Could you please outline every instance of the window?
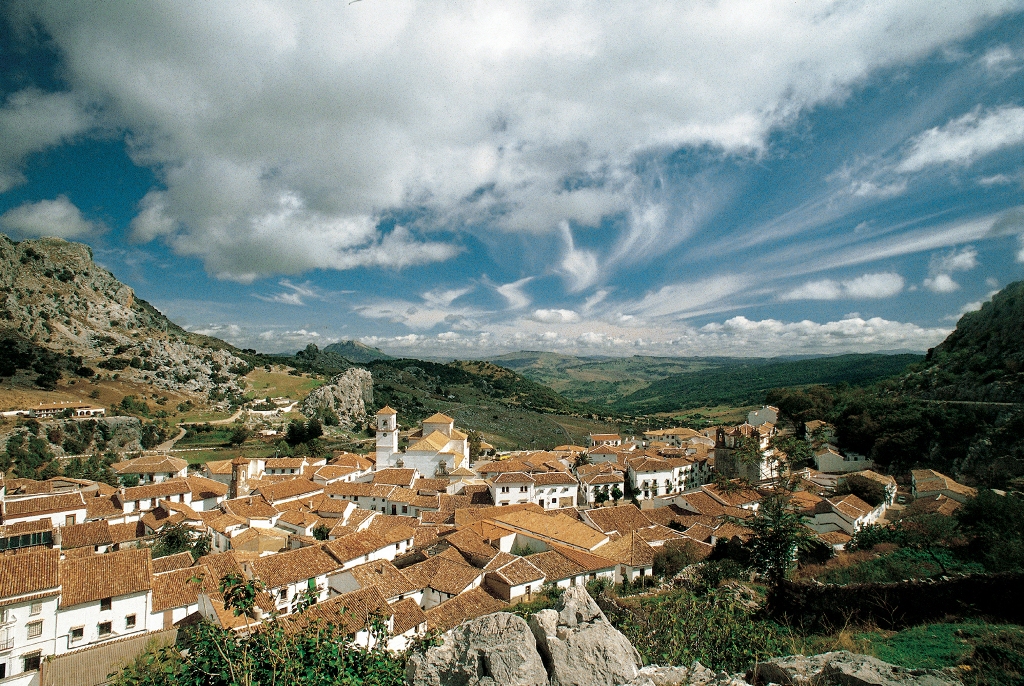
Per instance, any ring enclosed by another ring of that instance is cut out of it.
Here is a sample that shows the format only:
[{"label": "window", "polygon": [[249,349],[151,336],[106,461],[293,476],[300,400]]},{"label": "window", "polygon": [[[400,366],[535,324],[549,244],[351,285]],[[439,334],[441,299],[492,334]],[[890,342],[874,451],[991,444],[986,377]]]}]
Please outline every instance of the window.
[{"label": "window", "polygon": [[42,634],[43,623],[41,619],[40,621],[31,622],[26,625],[27,633],[28,639],[37,638]]},{"label": "window", "polygon": [[72,514],[70,515],[66,515],[65,521],[65,525],[67,526],[74,525],[76,522],[76,515]]},{"label": "window", "polygon": [[519,491],[523,493],[528,492],[528,486],[521,486]]},{"label": "window", "polygon": [[111,610],[112,604],[112,598],[103,598],[100,602],[100,611],[107,611]]},{"label": "window", "polygon": [[83,639],[84,635],[84,627],[73,627],[70,631],[70,639],[73,643]]},{"label": "window", "polygon": [[132,614],[125,617],[125,623],[126,629],[131,629],[135,628],[136,624],[136,615]]},{"label": "window", "polygon": [[41,652],[36,652],[24,656],[23,659],[24,671],[26,672],[39,670],[41,659]]},{"label": "window", "polygon": [[509,487],[505,486],[504,486],[502,487],[501,488],[501,493],[508,493],[509,491]]},{"label": "window", "polygon": [[110,635],[112,632],[112,623],[108,621],[109,622],[103,622],[98,624],[98,635],[102,637]]},{"label": "window", "polygon": [[40,614],[42,610],[42,602],[32,602],[30,608],[30,615],[34,616]]}]

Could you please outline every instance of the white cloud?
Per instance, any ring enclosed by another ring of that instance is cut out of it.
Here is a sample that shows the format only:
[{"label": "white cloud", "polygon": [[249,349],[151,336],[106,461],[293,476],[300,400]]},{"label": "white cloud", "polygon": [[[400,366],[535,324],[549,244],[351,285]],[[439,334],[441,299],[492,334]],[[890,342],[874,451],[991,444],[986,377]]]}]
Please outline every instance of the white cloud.
[{"label": "white cloud", "polygon": [[949,253],[932,255],[930,262],[929,268],[930,274],[947,274],[958,271],[968,271],[973,269],[979,265],[977,258],[979,252],[971,246],[967,246],[962,249],[957,250],[955,249]]},{"label": "white cloud", "polygon": [[955,249],[947,253],[932,254],[929,265],[929,277],[924,280],[923,285],[930,290],[937,293],[950,293],[960,289],[960,285],[951,277],[952,273],[971,270],[978,266],[977,252],[972,246],[967,246],[962,249]]},{"label": "white cloud", "polygon": [[1019,249],[1016,255],[1016,261],[1020,263],[1024,263],[1024,234],[1020,234],[1018,237]]},{"label": "white cloud", "polygon": [[0,217],[0,226],[16,234],[33,237],[46,236],[65,238],[78,237],[89,234],[99,229],[99,225],[84,218],[78,208],[63,194],[52,200],[43,200],[35,203],[27,202],[9,210]]},{"label": "white cloud", "polygon": [[[501,3],[461,5],[410,2],[97,4],[43,0],[26,4],[27,23],[38,19],[63,57],[61,74],[73,90],[63,103],[37,94],[31,107],[10,105],[9,127],[0,132],[0,174],[10,178],[25,155],[83,130],[77,102],[100,102],[105,125],[129,131],[133,159],[155,169],[165,190],[146,200],[133,226],[136,238],[166,240],[178,253],[202,257],[211,273],[243,281],[267,274],[371,265],[397,267],[449,259],[458,251],[446,241],[425,242],[425,225],[381,237],[376,224],[383,213],[396,208],[426,208],[442,227],[486,226],[508,231],[555,232],[561,220],[592,227],[611,215],[626,217],[626,245],[658,246],[686,235],[678,222],[649,220],[671,215],[637,191],[635,157],[649,151],[691,145],[758,155],[771,131],[816,105],[842,99],[874,70],[907,63],[968,35],[1017,5],[1013,0],[818,4],[735,0],[718,3],[651,2],[627,7],[595,1],[566,4]],[[574,290],[594,283],[600,262],[593,252],[563,254],[562,270]],[[64,106],[71,115],[47,117],[43,130],[26,138],[36,125],[29,113]],[[567,189],[566,177],[584,177],[594,182]]]},{"label": "white cloud", "polygon": [[950,293],[960,289],[960,285],[947,274],[938,274],[937,276],[925,278],[923,283],[925,287],[934,292],[939,293]]},{"label": "white cloud", "polygon": [[528,283],[533,280],[533,277],[526,277],[516,281],[495,287],[495,289],[500,295],[506,299],[509,309],[514,310],[526,308],[532,301],[530,297],[523,291],[523,287]]},{"label": "white cloud", "polygon": [[270,296],[259,294],[254,294],[255,297],[266,302],[274,302],[296,306],[304,306],[307,300],[313,299],[318,300],[322,299],[322,295],[313,285],[308,282],[301,285],[295,284],[286,279],[282,279],[278,285],[288,290]]},{"label": "white cloud", "polygon": [[599,277],[599,269],[597,257],[593,252],[577,249],[568,222],[564,221],[559,224],[565,244],[565,252],[560,265],[561,270],[567,281],[571,292],[579,292],[593,285]]},{"label": "white cloud", "polygon": [[622,309],[629,313],[645,318],[670,316],[680,318],[721,311],[730,308],[726,300],[748,286],[749,281],[747,276],[726,274],[712,277],[694,282],[684,282],[667,285],[656,291],[649,293],[637,302],[625,304]]},{"label": "white cloud", "polygon": [[68,93],[47,93],[31,88],[12,93],[0,109],[0,194],[25,181],[21,169],[25,156],[32,152],[43,150],[67,141],[84,132],[95,124],[95,119],[88,109],[82,106],[75,95]]},{"label": "white cloud", "polygon": [[852,299],[873,299],[890,297],[901,292],[905,284],[904,278],[898,273],[873,273],[863,275],[852,279],[840,281],[826,279],[808,282],[782,295],[781,300],[829,300]]},{"label": "white cloud", "polygon": [[948,164],[967,166],[978,158],[1004,148],[1024,144],[1024,107],[1014,106],[1005,106],[982,113],[980,108],[951,121],[942,127],[936,127],[921,134],[912,141],[906,154],[895,170],[901,172],[916,172],[933,165]]},{"label": "white cloud", "polygon": [[554,322],[564,323],[571,322],[576,322],[580,320],[579,314],[572,310],[562,309],[538,309],[534,311],[532,316],[536,321],[549,323]]},{"label": "white cloud", "polygon": [[470,292],[473,288],[467,287],[456,289],[435,289],[421,294],[421,296],[426,303],[443,307],[449,307],[454,301]]}]

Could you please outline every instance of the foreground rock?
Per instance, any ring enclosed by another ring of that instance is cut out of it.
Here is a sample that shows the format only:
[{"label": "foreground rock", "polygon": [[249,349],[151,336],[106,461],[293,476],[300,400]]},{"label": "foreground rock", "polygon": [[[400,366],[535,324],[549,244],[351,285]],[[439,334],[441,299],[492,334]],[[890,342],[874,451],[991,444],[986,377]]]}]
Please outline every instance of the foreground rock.
[{"label": "foreground rock", "polygon": [[537,640],[537,646],[547,665],[551,686],[613,686],[629,682],[637,676],[642,661],[639,654],[626,637],[612,626],[601,610],[583,587],[572,587],[564,592],[556,609],[542,610],[530,618],[529,624]]},{"label": "foreground rock", "polygon": [[525,620],[516,615],[500,612],[468,621],[446,634],[443,645],[430,648],[422,655],[413,655],[408,661],[406,674],[407,682],[413,686],[474,686],[478,684],[499,684],[503,686],[547,686],[548,676],[540,656],[532,633]]},{"label": "foreground rock", "polygon": [[313,417],[328,409],[336,413],[339,418],[352,418],[366,415],[366,405],[373,402],[373,380],[370,372],[360,368],[350,368],[340,375],[336,376],[328,383],[313,390],[302,403],[300,410],[306,417]]},{"label": "foreground rock", "polygon": [[747,681],[756,684],[776,683],[785,686],[913,686],[962,686],[954,670],[938,670],[910,669],[889,664],[873,657],[842,651],[836,651],[809,657],[798,655],[775,659],[759,665],[746,674]]},{"label": "foreground rock", "polygon": [[641,658],[629,641],[609,623],[599,606],[581,586],[566,590],[555,609],[542,610],[530,618],[529,623],[511,613],[498,613],[469,620],[444,636],[444,644],[409,658],[406,675],[410,686],[670,686],[740,686],[776,684],[783,686],[962,686],[955,670],[915,670],[892,665],[872,657],[841,651],[808,657],[798,655],[768,660],[745,674],[717,673],[695,661],[690,667],[649,665],[640,669]]}]

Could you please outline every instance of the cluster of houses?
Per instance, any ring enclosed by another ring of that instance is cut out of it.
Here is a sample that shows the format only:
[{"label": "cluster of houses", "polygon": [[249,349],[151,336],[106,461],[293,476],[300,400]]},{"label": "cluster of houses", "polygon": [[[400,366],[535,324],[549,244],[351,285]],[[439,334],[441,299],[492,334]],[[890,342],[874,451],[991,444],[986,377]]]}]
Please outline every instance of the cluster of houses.
[{"label": "cluster of houses", "polygon": [[[589,446],[561,446],[551,451],[516,452],[470,465],[468,436],[443,414],[427,418],[399,451],[397,414],[387,407],[378,412],[376,450],[366,456],[340,452],[327,457],[240,458],[205,463],[199,472],[170,455],[149,455],[116,463],[114,469],[130,487],[64,478],[41,481],[5,479],[0,486],[0,680],[36,685],[49,669],[76,675],[75,660],[96,663],[98,652],[157,637],[199,620],[242,632],[272,617],[297,625],[315,618],[340,624],[362,644],[371,643],[370,616],[383,617],[389,630],[388,647],[398,650],[429,629],[449,630],[463,621],[531,598],[545,585],[568,587],[603,579],[613,584],[650,578],[658,550],[680,546],[700,560],[720,541],[745,542],[753,534],[744,522],[754,516],[766,491],[756,486],[778,475],[785,458],[770,449],[777,416],[767,410],[741,426],[700,431],[682,428],[650,431],[637,441],[614,435],[593,435]],[[809,468],[795,475],[802,484],[793,498],[820,539],[840,548],[859,527],[882,520],[898,508],[896,481],[867,469],[830,475]],[[914,493],[940,510],[964,499],[970,490],[937,473],[914,472]],[[167,526],[185,527],[210,539],[209,551],[195,559],[189,551],[153,558],[153,543]],[[226,606],[220,583],[229,573],[259,583],[254,616],[237,615]],[[738,464],[733,458],[743,439],[756,441],[760,462]],[[745,482],[714,479],[723,464],[729,476],[750,468],[758,478]],[[884,494],[875,506],[852,494],[862,485]],[[295,610],[316,600],[303,614]]]},{"label": "cluster of houses", "polygon": [[40,404],[22,409],[11,410],[2,412],[0,416],[45,419],[57,417],[82,418],[103,417],[107,413],[105,408],[87,403],[71,401],[63,401],[55,403]]}]

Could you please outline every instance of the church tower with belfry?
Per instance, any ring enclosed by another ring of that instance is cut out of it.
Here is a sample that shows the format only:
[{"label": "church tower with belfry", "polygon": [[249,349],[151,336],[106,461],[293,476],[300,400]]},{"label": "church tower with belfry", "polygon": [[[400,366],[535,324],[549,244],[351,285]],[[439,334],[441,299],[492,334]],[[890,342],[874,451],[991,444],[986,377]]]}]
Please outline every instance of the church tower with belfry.
[{"label": "church tower with belfry", "polygon": [[378,470],[388,465],[391,456],[399,452],[399,439],[397,423],[397,412],[388,406],[386,406],[376,413],[376,461]]}]

